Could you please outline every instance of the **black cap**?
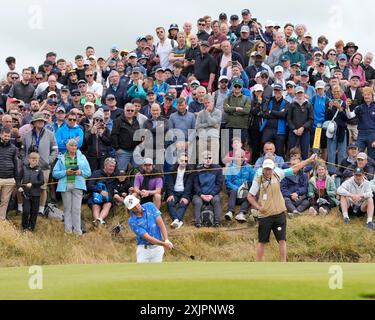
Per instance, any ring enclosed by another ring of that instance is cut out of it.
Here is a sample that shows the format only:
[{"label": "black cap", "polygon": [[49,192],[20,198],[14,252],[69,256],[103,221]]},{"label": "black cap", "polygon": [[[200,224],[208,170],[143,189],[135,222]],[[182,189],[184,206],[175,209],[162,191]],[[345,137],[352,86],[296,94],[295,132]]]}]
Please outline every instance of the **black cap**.
[{"label": "black cap", "polygon": [[77,84],[79,85],[82,84],[86,84],[88,83],[84,80],[79,80]]},{"label": "black cap", "polygon": [[147,92],[147,96],[149,95],[153,95],[156,93],[152,90],[150,90]]},{"label": "black cap", "polygon": [[109,107],[106,105],[102,105],[100,108],[104,111],[102,112],[106,112],[110,111]]},{"label": "black cap", "polygon": [[347,149],[349,150],[350,149],[358,149],[359,147],[355,144],[354,143],[349,145],[348,145]]},{"label": "black cap", "polygon": [[70,91],[68,86],[63,86],[62,88],[61,86],[61,91]]},{"label": "black cap", "polygon": [[356,168],[354,171],[354,175],[364,175],[364,173],[363,169],[359,168]]},{"label": "black cap", "polygon": [[209,47],[211,46],[209,44],[208,41],[201,41],[201,44],[199,45]]},{"label": "black cap", "polygon": [[171,24],[169,28],[169,30],[175,29],[179,30],[179,28],[177,24]]},{"label": "black cap", "polygon": [[232,15],[231,14],[230,20],[234,21],[239,20],[239,19],[238,15],[234,15],[236,14]]},{"label": "black cap", "polygon": [[220,13],[219,18],[219,20],[225,19],[226,21],[227,17],[227,14],[225,13]]},{"label": "black cap", "polygon": [[274,84],[273,89],[277,91],[283,91],[283,88],[281,84]]},{"label": "black cap", "polygon": [[74,89],[71,91],[71,95],[77,94],[77,93],[81,94],[79,90],[78,89]]},{"label": "black cap", "polygon": [[243,9],[241,13],[242,15],[246,15],[251,13],[249,9]]}]

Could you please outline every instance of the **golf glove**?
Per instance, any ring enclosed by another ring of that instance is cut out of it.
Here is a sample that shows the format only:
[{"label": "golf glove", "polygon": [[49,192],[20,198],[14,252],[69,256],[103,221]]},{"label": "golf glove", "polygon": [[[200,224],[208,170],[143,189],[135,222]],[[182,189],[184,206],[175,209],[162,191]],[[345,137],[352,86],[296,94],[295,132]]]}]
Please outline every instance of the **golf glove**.
[{"label": "golf glove", "polygon": [[173,245],[168,239],[164,241],[166,242],[164,243],[170,244],[173,249]]}]

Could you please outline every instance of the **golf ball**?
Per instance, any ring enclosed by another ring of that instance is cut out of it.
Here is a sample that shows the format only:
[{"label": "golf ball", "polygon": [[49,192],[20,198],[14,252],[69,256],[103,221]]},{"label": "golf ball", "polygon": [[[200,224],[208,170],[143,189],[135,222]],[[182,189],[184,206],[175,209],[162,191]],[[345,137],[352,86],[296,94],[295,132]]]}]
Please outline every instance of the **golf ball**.
[{"label": "golf ball", "polygon": [[282,228],[280,227],[278,227],[278,231],[282,231]]}]

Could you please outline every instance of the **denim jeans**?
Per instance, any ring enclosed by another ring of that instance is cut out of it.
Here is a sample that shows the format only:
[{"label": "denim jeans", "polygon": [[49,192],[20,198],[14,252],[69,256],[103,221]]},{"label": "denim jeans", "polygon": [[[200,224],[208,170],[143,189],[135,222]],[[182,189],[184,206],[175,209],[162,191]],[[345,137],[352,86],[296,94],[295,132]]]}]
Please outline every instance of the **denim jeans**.
[{"label": "denim jeans", "polygon": [[[338,142],[337,140],[337,136],[335,135],[332,139],[328,138],[327,140],[328,152],[328,171],[330,175],[332,175],[336,173],[336,168],[334,164],[341,164],[342,162],[346,157],[347,141],[347,139],[346,132],[344,138],[343,142]],[[336,160],[336,152],[338,152],[337,163]]]},{"label": "denim jeans", "polygon": [[187,208],[189,206],[189,202],[187,205],[179,203],[182,198],[183,194],[182,192],[177,192],[173,192],[174,200],[175,201],[167,202],[168,209],[172,220],[178,219],[179,221],[183,221],[184,216]]},{"label": "denim jeans", "polygon": [[249,201],[248,203],[247,198],[241,199],[237,199],[237,190],[230,190],[228,193],[228,198],[229,196],[228,203],[228,211],[230,211],[233,213],[235,212],[235,208],[237,203],[240,204],[240,212],[247,214],[248,211],[250,206]]},{"label": "denim jeans", "polygon": [[308,158],[309,149],[310,145],[310,132],[309,130],[305,130],[302,136],[299,136],[295,135],[293,131],[290,131],[289,136],[289,149],[299,146],[301,150],[302,155],[302,159],[305,160]]},{"label": "denim jeans", "polygon": [[126,151],[121,149],[120,149],[116,152],[116,156],[117,166],[118,170],[122,170],[127,171],[128,167],[128,165],[131,161],[132,165],[134,165],[133,154],[133,152]]},{"label": "denim jeans", "polygon": [[360,130],[358,135],[358,139],[357,143],[359,147],[360,150],[364,152],[367,147],[367,149],[369,158],[375,159],[375,150],[372,146],[372,144],[375,140],[375,130]]}]

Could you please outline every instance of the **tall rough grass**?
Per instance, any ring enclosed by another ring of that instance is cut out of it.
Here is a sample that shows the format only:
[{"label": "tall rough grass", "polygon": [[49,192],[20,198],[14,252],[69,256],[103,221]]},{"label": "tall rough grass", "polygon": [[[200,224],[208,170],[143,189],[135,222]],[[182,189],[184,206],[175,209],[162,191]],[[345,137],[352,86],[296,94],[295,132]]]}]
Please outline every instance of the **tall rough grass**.
[{"label": "tall rough grass", "polygon": [[[125,218],[124,208],[116,208],[114,214],[109,218],[107,226],[96,229],[91,226],[91,212],[85,205],[82,212],[88,233],[81,237],[64,234],[62,222],[38,218],[36,233],[21,233],[20,228],[20,218],[10,214],[9,221],[0,223],[0,266],[50,265],[65,264],[85,264],[134,262],[136,245],[134,236],[127,226],[117,237],[112,237],[110,231],[114,225]],[[288,260],[296,262],[375,262],[375,232],[366,230],[364,220],[355,220],[348,226],[344,225],[338,212],[334,211],[329,217],[315,217],[305,216],[294,219],[288,221]],[[219,229],[196,229],[190,225],[193,219],[191,207],[187,213],[185,226],[179,230],[170,230],[169,225],[171,221],[164,208],[161,209],[170,234],[170,240],[181,249],[195,255],[200,261],[245,261],[254,262],[257,240],[257,225],[251,224],[240,225],[234,222],[224,222],[224,227]],[[271,241],[266,251],[266,261],[278,261],[278,255],[277,244],[272,236]],[[184,261],[187,259],[175,252],[168,252],[165,257],[165,261]]]}]

